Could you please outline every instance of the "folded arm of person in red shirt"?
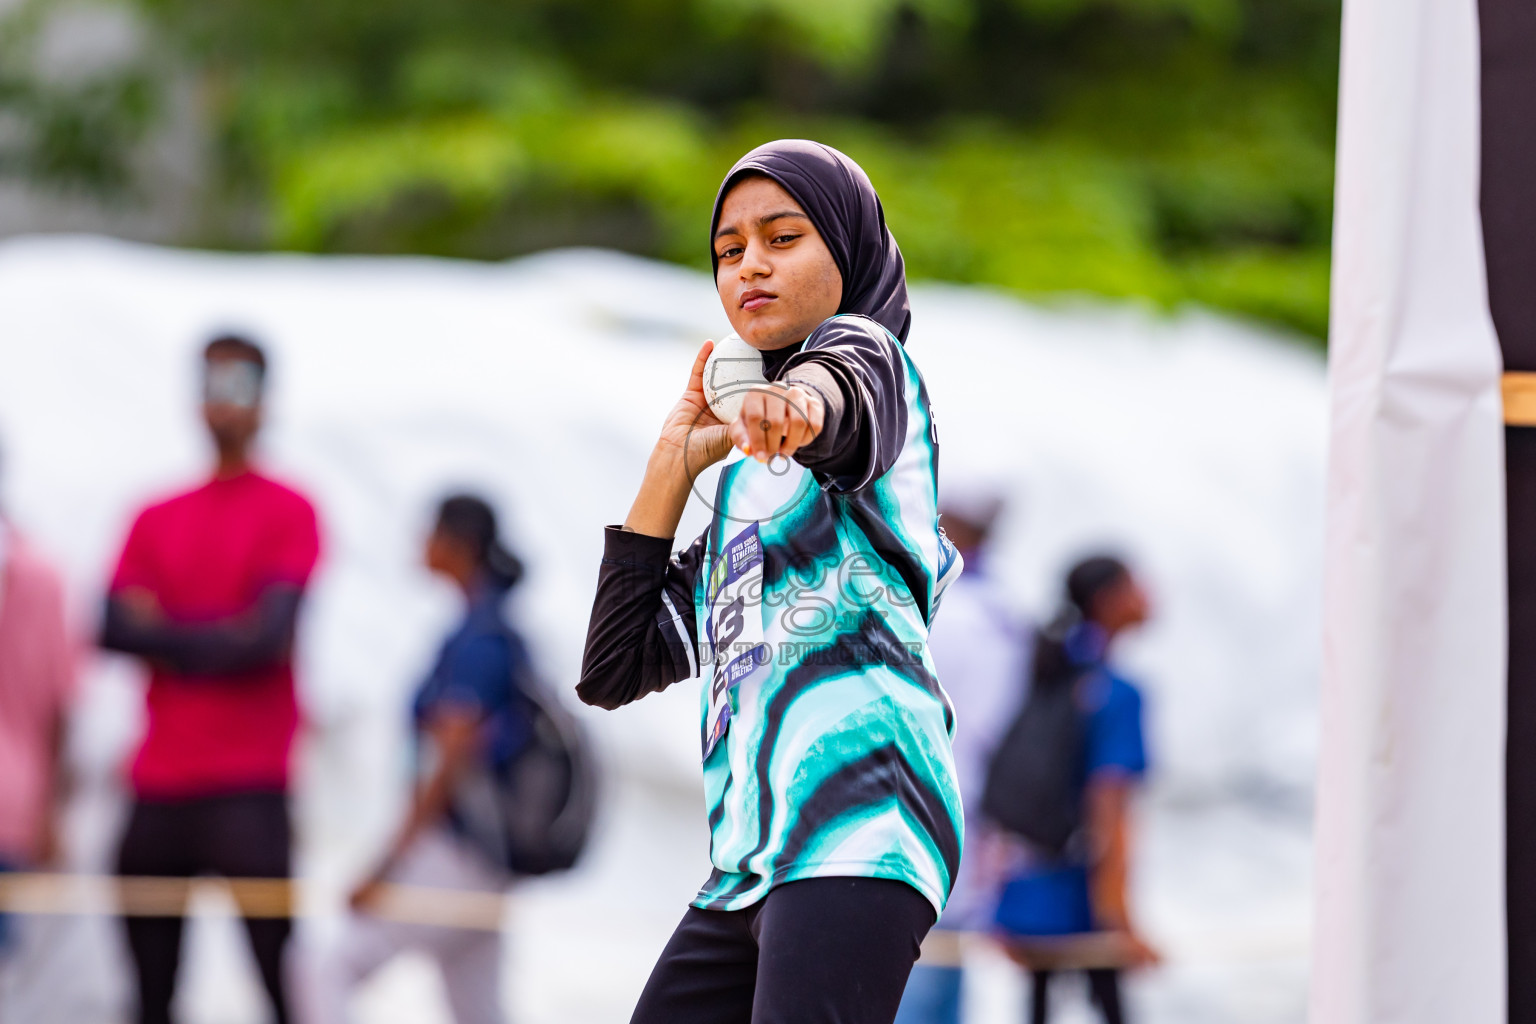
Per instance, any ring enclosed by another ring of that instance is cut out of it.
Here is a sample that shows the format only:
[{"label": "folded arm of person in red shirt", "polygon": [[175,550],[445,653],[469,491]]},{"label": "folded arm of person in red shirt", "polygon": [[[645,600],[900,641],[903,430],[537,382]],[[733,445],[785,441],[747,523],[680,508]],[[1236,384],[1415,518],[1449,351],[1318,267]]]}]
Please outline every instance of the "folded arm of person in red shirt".
[{"label": "folded arm of person in red shirt", "polygon": [[178,673],[190,676],[217,676],[236,675],[285,663],[290,658],[303,589],[294,584],[275,584],[265,589],[249,610],[238,615],[205,623],[184,623],[167,620],[149,591],[133,587],[112,594],[107,598],[101,646],[166,664]]}]

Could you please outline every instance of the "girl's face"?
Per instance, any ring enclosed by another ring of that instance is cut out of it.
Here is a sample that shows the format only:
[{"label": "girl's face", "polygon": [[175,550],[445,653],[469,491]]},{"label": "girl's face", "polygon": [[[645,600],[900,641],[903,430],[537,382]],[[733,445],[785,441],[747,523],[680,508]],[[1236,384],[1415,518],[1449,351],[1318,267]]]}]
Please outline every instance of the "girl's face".
[{"label": "girl's face", "polygon": [[1150,597],[1135,576],[1127,575],[1119,581],[1105,588],[1093,601],[1092,617],[1112,635],[1143,624],[1151,617],[1152,611]]},{"label": "girl's face", "polygon": [[434,529],[427,539],[425,547],[423,561],[427,568],[433,572],[453,579],[457,579],[470,573],[474,566],[474,556],[460,540],[440,529]]},{"label": "girl's face", "polygon": [[839,312],[844,284],[831,252],[805,212],[785,190],[769,178],[754,176],[739,182],[725,197],[714,242],[717,259],[717,290],[731,325],[739,336],[759,351],[775,350],[804,340],[821,322]]}]

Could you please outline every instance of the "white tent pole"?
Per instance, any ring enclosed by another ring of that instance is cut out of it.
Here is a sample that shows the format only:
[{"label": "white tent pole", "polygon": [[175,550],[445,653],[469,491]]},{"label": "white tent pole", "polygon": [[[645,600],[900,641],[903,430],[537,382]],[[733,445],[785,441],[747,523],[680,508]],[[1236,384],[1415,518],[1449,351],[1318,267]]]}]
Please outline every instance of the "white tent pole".
[{"label": "white tent pole", "polygon": [[1346,0],[1330,354],[1331,432],[1311,1016],[1312,1024],[1496,1024],[1505,1020],[1503,797],[1506,619],[1502,423],[1499,395],[1500,355],[1488,312],[1479,211],[1479,59],[1475,0]]}]

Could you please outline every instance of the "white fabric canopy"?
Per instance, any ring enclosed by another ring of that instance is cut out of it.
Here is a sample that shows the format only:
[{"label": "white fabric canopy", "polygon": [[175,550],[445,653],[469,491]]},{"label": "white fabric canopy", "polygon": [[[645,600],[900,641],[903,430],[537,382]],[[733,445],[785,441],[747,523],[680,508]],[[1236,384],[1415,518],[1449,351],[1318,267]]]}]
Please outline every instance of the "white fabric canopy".
[{"label": "white fabric canopy", "polygon": [[1312,1024],[1505,1021],[1503,778],[1506,626],[1502,416],[1499,394],[1500,356],[1487,305],[1479,207],[1479,59],[1475,0],[1346,0],[1330,375],[1332,408],[1312,1004]]}]

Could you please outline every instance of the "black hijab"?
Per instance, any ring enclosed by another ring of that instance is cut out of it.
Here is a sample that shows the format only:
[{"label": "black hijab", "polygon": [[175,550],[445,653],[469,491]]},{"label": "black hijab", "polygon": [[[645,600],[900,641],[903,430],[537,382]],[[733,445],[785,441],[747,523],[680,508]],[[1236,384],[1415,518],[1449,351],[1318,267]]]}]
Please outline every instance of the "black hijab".
[{"label": "black hijab", "polygon": [[742,179],[757,173],[772,179],[788,192],[805,211],[828,246],[842,276],[844,291],[838,312],[868,315],[904,343],[911,323],[902,255],[886,224],[881,202],[866,173],[851,159],[834,148],[808,140],[778,140],[756,148],[740,159],[727,175],[716,197],[710,228],[712,268],[718,269],[713,237],[718,228],[722,203],[729,190]]}]

